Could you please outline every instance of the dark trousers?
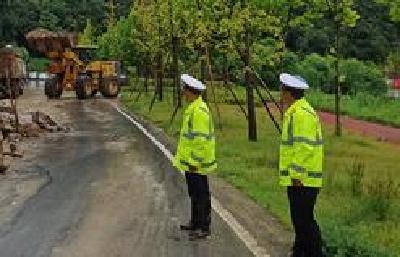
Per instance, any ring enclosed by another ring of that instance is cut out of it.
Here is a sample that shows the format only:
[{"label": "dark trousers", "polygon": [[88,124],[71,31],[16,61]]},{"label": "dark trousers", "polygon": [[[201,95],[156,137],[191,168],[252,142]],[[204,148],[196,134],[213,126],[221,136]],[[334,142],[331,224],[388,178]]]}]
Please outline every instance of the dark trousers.
[{"label": "dark trousers", "polygon": [[185,176],[188,188],[188,191],[191,202],[191,219],[190,223],[197,229],[200,229],[204,231],[209,231],[210,227],[211,219],[211,197],[209,189],[208,179],[206,175],[202,175],[197,173],[185,172]]},{"label": "dark trousers", "polygon": [[293,248],[293,257],[322,257],[322,242],[320,230],[314,216],[314,208],[319,192],[319,188],[303,187],[288,187],[287,191],[290,205],[291,220],[295,231],[295,240]]}]

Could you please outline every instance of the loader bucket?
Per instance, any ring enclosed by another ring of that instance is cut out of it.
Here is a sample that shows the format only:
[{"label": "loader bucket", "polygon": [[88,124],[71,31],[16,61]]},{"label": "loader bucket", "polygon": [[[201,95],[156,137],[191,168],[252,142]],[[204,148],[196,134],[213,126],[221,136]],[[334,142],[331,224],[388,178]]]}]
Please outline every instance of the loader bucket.
[{"label": "loader bucket", "polygon": [[50,52],[63,52],[66,48],[70,48],[74,47],[77,43],[78,39],[76,33],[62,32],[54,32],[44,29],[36,29],[36,30],[29,32],[26,36],[27,41],[30,47],[35,50],[42,54],[46,54]]}]

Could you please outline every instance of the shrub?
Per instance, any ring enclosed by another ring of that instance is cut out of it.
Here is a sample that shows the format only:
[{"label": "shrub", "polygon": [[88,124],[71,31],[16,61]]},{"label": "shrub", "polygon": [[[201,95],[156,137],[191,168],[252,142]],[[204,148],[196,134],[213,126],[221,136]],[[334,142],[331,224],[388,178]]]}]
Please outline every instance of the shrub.
[{"label": "shrub", "polygon": [[392,204],[393,199],[395,199],[398,195],[399,187],[389,175],[385,177],[381,177],[373,180],[368,186],[368,193],[370,196],[368,200],[367,208],[370,213],[374,214],[377,221],[384,221],[387,219],[388,213]]},{"label": "shrub", "polygon": [[31,58],[28,63],[28,70],[35,71],[45,71],[48,66],[50,63],[50,61],[48,59],[44,58]]},{"label": "shrub", "polygon": [[351,189],[352,195],[356,197],[361,196],[363,187],[363,181],[365,170],[365,164],[361,162],[357,161],[354,161],[351,168],[347,169],[351,179]]},{"label": "shrub", "polygon": [[379,247],[368,242],[362,239],[351,227],[342,225],[334,224],[333,222],[326,224],[323,228],[324,254],[328,257],[390,257],[394,256]]},{"label": "shrub", "polygon": [[360,92],[368,92],[374,94],[383,94],[387,92],[387,87],[385,82],[385,78],[382,71],[378,68],[375,64],[367,62],[362,62],[355,59],[350,59],[342,61],[340,69],[344,79],[342,83],[342,87],[343,93],[355,95]]},{"label": "shrub", "polygon": [[[349,59],[340,61],[340,75],[342,79],[342,93],[355,95],[360,92],[368,92],[374,94],[382,94],[386,93],[387,89],[383,72],[375,64],[368,62],[364,62],[354,59]],[[331,56],[324,57],[317,54],[312,54],[305,57],[305,59],[296,65],[295,72],[304,77],[313,88],[318,89],[326,93],[333,93],[335,90],[335,85],[334,58]]]},{"label": "shrub", "polygon": [[313,88],[319,89],[325,92],[330,93],[334,92],[334,73],[332,67],[333,67],[334,59],[331,57],[323,57],[317,54],[312,54],[305,57],[305,59],[297,64],[295,70],[298,74],[305,78]]}]

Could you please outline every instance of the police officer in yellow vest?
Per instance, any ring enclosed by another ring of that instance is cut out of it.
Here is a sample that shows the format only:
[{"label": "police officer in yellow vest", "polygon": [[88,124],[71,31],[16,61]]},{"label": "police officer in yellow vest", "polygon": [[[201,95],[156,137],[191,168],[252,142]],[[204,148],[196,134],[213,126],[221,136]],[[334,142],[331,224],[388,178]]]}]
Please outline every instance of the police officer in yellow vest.
[{"label": "police officer in yellow vest", "polygon": [[314,217],[314,208],[320,188],[322,187],[323,170],[323,144],[321,126],[318,116],[314,110],[304,98],[304,91],[309,88],[308,84],[303,78],[284,73],[280,75],[281,87],[281,101],[287,109],[284,114],[280,152],[280,160],[279,164],[280,174],[280,185],[287,187],[287,192],[290,205],[291,220],[295,231],[295,240],[291,256],[294,257],[322,257],[322,249],[321,234],[317,223]]},{"label": "police officer in yellow vest", "polygon": [[216,169],[215,150],[215,140],[213,120],[209,109],[207,105],[202,99],[201,94],[206,88],[204,84],[191,76],[185,74],[180,77],[183,84],[183,95],[185,99],[189,104],[184,113],[179,142],[176,155],[174,159],[174,164],[180,171],[185,172],[185,176],[188,188],[188,191],[191,202],[191,221],[186,225],[181,225],[181,229],[190,231],[190,240],[204,238],[210,235],[211,211],[211,199],[208,181],[206,174]]}]

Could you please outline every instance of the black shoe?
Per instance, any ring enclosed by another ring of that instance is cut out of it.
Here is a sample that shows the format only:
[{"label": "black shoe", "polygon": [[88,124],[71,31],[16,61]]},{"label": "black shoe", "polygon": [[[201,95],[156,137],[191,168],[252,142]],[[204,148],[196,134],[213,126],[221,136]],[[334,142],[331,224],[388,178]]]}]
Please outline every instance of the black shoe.
[{"label": "black shoe", "polygon": [[192,231],[189,235],[189,240],[192,241],[198,240],[200,239],[204,239],[211,235],[210,231],[208,230],[196,230]]},{"label": "black shoe", "polygon": [[180,225],[180,229],[183,230],[188,231],[192,231],[196,229],[195,226],[194,227],[192,223],[191,223],[184,225]]}]

